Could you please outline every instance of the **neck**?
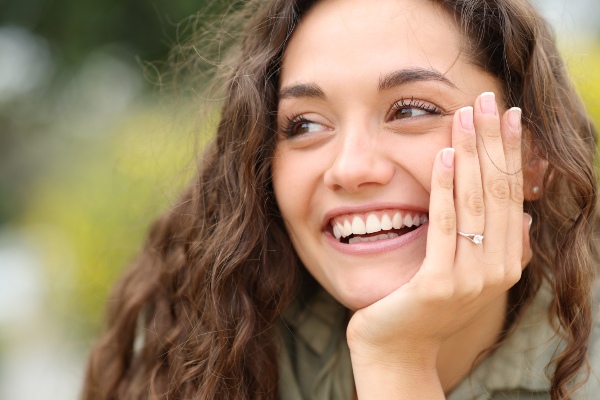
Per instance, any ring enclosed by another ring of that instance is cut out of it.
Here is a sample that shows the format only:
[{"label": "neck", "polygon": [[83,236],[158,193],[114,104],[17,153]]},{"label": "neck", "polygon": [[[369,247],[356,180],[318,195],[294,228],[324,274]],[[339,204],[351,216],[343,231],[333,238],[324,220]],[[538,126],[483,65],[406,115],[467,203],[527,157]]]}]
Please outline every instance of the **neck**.
[{"label": "neck", "polygon": [[452,336],[444,343],[438,356],[437,369],[445,393],[449,393],[453,389],[470,373],[474,366],[485,358],[489,349],[499,340],[504,324],[508,297],[506,292],[483,310],[479,318]]}]

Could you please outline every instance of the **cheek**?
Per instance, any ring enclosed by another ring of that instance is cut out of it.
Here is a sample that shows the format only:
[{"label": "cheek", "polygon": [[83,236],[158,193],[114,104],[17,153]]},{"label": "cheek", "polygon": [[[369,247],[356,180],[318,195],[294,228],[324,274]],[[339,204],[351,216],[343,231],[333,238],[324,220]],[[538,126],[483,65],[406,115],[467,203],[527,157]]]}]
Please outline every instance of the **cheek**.
[{"label": "cheek", "polygon": [[283,218],[287,225],[295,222],[294,220],[302,217],[311,199],[311,188],[315,179],[314,163],[306,159],[307,157],[300,153],[286,151],[284,148],[276,150],[272,166],[272,172],[273,186],[275,197]]},{"label": "cheek", "polygon": [[411,138],[411,140],[397,140],[396,143],[389,143],[389,149],[396,149],[388,155],[398,166],[412,177],[424,188],[430,193],[431,187],[431,180],[434,161],[438,152],[447,147],[451,147],[451,133],[443,131],[435,134]]}]

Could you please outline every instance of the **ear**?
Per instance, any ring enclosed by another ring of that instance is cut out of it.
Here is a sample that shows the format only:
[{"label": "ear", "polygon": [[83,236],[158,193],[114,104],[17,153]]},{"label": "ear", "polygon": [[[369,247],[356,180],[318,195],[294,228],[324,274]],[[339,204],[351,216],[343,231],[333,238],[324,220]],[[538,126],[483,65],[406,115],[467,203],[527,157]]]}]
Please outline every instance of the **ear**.
[{"label": "ear", "polygon": [[[524,199],[527,201],[533,201],[537,200],[542,196],[544,189],[543,185],[545,176],[548,166],[548,161],[538,156],[539,152],[537,150],[536,146],[530,143],[526,144],[524,142],[523,162],[523,181]],[[529,134],[527,137],[531,137]]]}]

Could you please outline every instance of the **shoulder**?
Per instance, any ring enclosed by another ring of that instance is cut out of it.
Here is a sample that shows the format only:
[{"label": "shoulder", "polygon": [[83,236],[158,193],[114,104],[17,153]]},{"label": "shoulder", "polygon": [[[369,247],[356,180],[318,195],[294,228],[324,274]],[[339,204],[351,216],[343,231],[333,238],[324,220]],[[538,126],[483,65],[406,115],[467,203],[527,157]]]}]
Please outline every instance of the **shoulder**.
[{"label": "shoulder", "polygon": [[[553,357],[562,350],[564,344],[549,316],[548,310],[552,294],[547,287],[543,287],[531,305],[527,308],[511,336],[491,355],[478,366],[469,377],[458,386],[449,396],[447,400],[488,399],[550,399],[550,381],[548,377],[548,366]],[[585,367],[576,381],[584,382],[573,398],[578,400],[598,398],[600,393],[600,321],[599,302],[595,301],[594,324],[589,343],[588,357],[589,363],[589,378]],[[596,290],[596,296],[600,295],[600,291]]]}]

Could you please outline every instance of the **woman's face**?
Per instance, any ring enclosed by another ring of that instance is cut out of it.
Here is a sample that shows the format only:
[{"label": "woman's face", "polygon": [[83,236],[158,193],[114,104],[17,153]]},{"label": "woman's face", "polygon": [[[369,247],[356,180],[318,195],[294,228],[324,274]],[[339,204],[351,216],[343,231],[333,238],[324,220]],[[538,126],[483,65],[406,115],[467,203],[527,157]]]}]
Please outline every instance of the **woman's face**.
[{"label": "woman's face", "polygon": [[465,106],[472,106],[477,96],[486,91],[501,93],[498,81],[469,62],[467,55],[461,52],[461,35],[447,13],[427,0],[324,0],[315,5],[303,18],[294,33],[285,52],[279,83],[278,132],[279,137],[273,163],[273,181],[276,198],[293,245],[304,265],[323,287],[349,309],[363,308],[382,298],[410,280],[421,266],[425,255],[431,177],[434,157],[440,149],[451,146],[452,113]]}]

